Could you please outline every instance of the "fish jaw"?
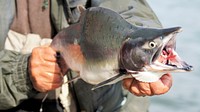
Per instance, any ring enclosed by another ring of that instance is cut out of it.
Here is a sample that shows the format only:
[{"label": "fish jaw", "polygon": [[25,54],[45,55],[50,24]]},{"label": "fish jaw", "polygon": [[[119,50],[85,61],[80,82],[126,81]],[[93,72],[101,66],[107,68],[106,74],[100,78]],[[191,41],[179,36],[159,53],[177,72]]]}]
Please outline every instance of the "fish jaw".
[{"label": "fish jaw", "polygon": [[144,68],[150,71],[157,72],[163,71],[161,72],[186,72],[194,70],[192,66],[188,64],[180,58],[178,54],[174,49],[168,48],[166,54],[166,50],[163,50],[159,57],[158,58],[158,59],[153,62],[152,63],[152,64],[144,66],[146,67]]},{"label": "fish jaw", "polygon": [[163,45],[159,50],[161,51],[157,51],[152,58],[151,63],[150,65],[145,65],[145,68],[150,71],[157,72],[163,71],[168,72],[183,72],[192,71],[193,69],[193,67],[185,62],[181,58],[175,50],[175,40],[176,34],[182,31],[182,29],[181,28],[176,31],[168,35],[163,40]]},{"label": "fish jaw", "polygon": [[[168,35],[169,36],[164,39],[166,40],[163,40],[163,46],[159,49],[158,50],[152,57],[150,64],[148,64],[143,67],[142,71],[138,72],[138,74],[132,74],[133,77],[140,81],[145,82],[154,82],[158,80],[159,80],[160,77],[162,77],[162,75],[166,73],[177,72],[188,72],[193,70],[193,66],[192,66],[188,64],[184,61],[183,61],[175,50],[175,42],[173,42],[176,35],[178,33],[183,30],[179,30],[173,33]],[[129,71],[130,73],[133,71]],[[162,51],[159,51],[160,50]]]},{"label": "fish jaw", "polygon": [[[131,53],[133,54],[128,56],[130,57],[125,59],[131,59],[131,56],[137,55],[141,55],[142,58],[141,59],[144,57],[145,60],[138,64],[137,65],[144,63],[142,67],[139,69],[135,69],[134,66],[126,66],[126,64],[121,63],[125,66],[123,66],[126,70],[128,74],[130,74],[136,79],[143,82],[154,82],[158,80],[163,74],[173,72],[185,72],[192,71],[193,69],[193,67],[181,59],[175,49],[176,40],[175,42],[176,34],[182,31],[183,30],[179,27],[175,27],[175,28],[168,29],[164,31],[163,29],[163,32],[168,32],[161,36],[162,42],[157,50],[155,50],[153,54],[149,54],[148,52],[143,52],[139,54],[136,53],[138,52]],[[152,57],[147,57],[147,56],[151,56]]]},{"label": "fish jaw", "polygon": [[163,75],[167,73],[178,72],[188,72],[193,70],[193,67],[182,60],[175,51],[174,49],[170,49],[172,54],[167,57],[166,54],[163,58],[163,53],[161,53],[161,54],[156,61],[152,62],[152,64],[144,66],[142,71],[137,72],[137,74],[135,74],[135,71],[133,71],[127,70],[127,73],[129,73],[136,79],[143,82],[154,82],[160,79]]}]

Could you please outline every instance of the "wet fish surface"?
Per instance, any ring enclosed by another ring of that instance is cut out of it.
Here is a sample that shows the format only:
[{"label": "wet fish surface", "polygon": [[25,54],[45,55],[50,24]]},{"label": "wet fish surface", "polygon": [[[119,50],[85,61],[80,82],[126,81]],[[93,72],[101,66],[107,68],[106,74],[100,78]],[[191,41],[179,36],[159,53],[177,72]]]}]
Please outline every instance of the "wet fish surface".
[{"label": "wet fish surface", "polygon": [[64,29],[54,37],[51,47],[61,54],[61,58],[59,64],[64,74],[68,68],[79,73],[80,74],[80,78],[89,83],[96,85],[95,88],[102,87],[102,86],[112,84],[125,78],[134,78],[140,81],[147,82],[154,82],[158,80],[164,73],[175,72],[183,72],[192,71],[193,67],[182,60],[179,56],[175,51],[176,39],[176,34],[182,30],[181,27],[165,28],[149,28],[136,26],[128,22],[117,13],[109,9],[104,8],[100,7],[92,7],[82,12],[80,18],[79,22],[68,27]]}]

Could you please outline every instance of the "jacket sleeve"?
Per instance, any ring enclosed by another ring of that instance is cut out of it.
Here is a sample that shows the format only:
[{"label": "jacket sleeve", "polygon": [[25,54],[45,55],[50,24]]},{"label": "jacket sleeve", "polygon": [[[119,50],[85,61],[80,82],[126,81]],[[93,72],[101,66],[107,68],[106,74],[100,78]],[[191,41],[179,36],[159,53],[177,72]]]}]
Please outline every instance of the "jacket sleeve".
[{"label": "jacket sleeve", "polygon": [[27,70],[27,69],[29,54],[23,55],[13,51],[4,50],[0,51],[0,105],[0,110],[3,110],[11,108],[16,106],[21,102],[26,99],[36,94],[36,91],[34,90],[28,75]]},{"label": "jacket sleeve", "polygon": [[0,49],[1,51],[4,47],[4,45],[6,38],[7,34],[9,30],[9,28],[13,20],[15,13],[15,0],[1,0],[0,3]]},{"label": "jacket sleeve", "polygon": [[124,18],[129,22],[132,24],[140,26],[149,27],[156,27],[160,28],[161,26],[161,24],[157,17],[149,5],[146,1],[147,0],[124,0],[126,1],[120,0],[92,0],[91,4],[89,5],[94,6],[98,6],[108,8],[113,10],[117,12]]}]

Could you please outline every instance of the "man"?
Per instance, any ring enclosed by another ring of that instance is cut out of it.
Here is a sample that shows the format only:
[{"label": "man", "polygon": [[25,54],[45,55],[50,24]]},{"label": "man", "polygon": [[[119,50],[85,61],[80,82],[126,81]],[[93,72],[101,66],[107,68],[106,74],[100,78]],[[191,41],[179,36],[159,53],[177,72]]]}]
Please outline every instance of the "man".
[{"label": "man", "polygon": [[[109,112],[113,111],[130,112],[144,112],[148,110],[148,97],[135,97],[138,96],[148,96],[164,94],[169,90],[172,84],[172,80],[171,75],[165,74],[159,81],[152,83],[146,83],[140,82],[134,79],[126,79],[118,83],[98,89],[93,91],[91,90],[92,86],[81,79],[67,85],[66,84],[62,85],[64,81],[61,71],[56,59],[60,55],[50,47],[46,46],[36,47],[45,44],[49,44],[51,39],[63,28],[68,26],[77,22],[80,15],[80,13],[77,8],[78,5],[82,5],[87,8],[95,6],[96,7],[104,7],[109,8],[117,12],[132,24],[148,27],[161,27],[160,23],[155,15],[145,0],[127,0],[123,1],[119,0],[59,0],[52,0],[51,1],[45,0],[29,0],[25,1],[19,0],[14,1],[12,0],[7,0],[5,1],[0,1],[1,14],[0,21],[1,26],[0,33],[1,44],[0,61],[0,110],[15,111],[37,111],[41,109],[48,112],[53,111],[53,112],[60,111],[100,111]],[[69,79],[73,78],[76,74],[71,71],[66,75]]]}]

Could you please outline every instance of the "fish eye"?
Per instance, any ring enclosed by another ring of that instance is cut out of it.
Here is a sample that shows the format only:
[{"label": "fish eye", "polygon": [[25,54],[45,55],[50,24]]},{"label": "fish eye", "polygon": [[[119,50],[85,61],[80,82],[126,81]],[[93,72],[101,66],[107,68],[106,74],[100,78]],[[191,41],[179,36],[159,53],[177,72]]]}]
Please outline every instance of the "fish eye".
[{"label": "fish eye", "polygon": [[153,41],[152,41],[150,42],[149,43],[149,47],[151,48],[155,48],[157,44]]}]

